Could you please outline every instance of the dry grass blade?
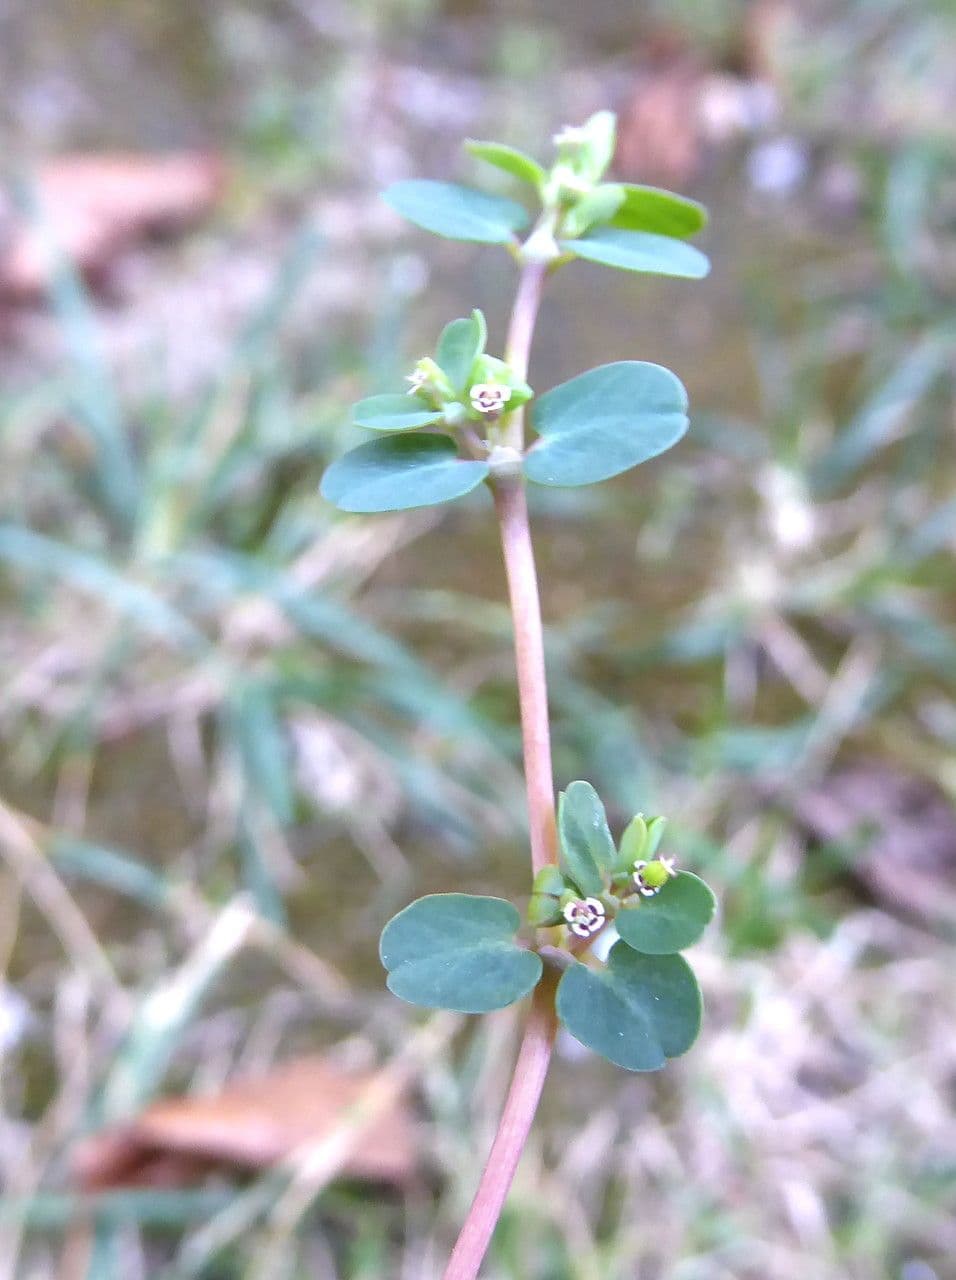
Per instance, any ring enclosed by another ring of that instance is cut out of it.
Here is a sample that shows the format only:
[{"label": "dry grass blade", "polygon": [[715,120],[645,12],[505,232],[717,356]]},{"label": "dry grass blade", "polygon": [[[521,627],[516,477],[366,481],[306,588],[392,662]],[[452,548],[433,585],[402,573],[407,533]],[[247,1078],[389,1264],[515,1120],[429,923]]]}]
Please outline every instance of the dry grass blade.
[{"label": "dry grass blade", "polygon": [[48,922],[75,967],[88,974],[91,980],[104,992],[112,996],[125,996],[112,965],[84,916],[46,857],[32,821],[0,801],[0,855],[20,881]]}]

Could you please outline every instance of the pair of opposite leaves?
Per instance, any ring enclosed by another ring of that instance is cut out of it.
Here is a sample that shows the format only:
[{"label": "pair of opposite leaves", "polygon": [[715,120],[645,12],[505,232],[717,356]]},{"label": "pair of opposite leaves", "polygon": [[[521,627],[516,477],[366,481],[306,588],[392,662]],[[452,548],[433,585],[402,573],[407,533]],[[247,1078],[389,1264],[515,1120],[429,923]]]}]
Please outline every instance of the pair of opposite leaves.
[{"label": "pair of opposite leaves", "polygon": [[[595,368],[547,392],[530,403],[531,422],[539,437],[521,462],[527,479],[539,485],[567,487],[596,483],[614,477],[666,451],[684,435],[688,426],[686,391],[677,376],[661,366],[643,361],[623,361]],[[389,421],[364,418],[361,424],[390,434],[346,453],[326,470],[321,487],[323,495],[342,510],[367,513],[406,509],[453,500],[477,488],[492,472],[487,460],[460,458],[456,442],[445,434],[421,434],[413,428],[430,424],[440,416],[423,410],[420,416],[394,414]],[[414,410],[414,400],[407,399],[408,411]]]},{"label": "pair of opposite leaves", "polygon": [[[559,981],[556,1006],[559,1019],[576,1039],[616,1064],[634,1071],[656,1070],[691,1046],[701,1025],[701,997],[693,972],[678,952],[696,941],[714,913],[714,895],[696,876],[679,872],[654,898],[619,913],[616,922],[621,933],[603,969],[593,969],[573,959]],[[526,996],[542,978],[542,957],[516,944],[515,935],[521,923],[517,908],[503,899],[454,894],[431,895],[415,902],[391,920],[381,935],[381,955],[391,992],[412,1003],[476,1014],[502,1008]]]}]

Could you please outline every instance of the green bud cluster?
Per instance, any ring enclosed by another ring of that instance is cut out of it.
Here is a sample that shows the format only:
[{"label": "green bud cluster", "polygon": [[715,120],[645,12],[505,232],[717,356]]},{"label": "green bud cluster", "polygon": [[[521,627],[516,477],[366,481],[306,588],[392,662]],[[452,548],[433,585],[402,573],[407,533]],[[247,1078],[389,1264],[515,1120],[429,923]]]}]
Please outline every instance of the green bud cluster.
[{"label": "green bud cluster", "polygon": [[534,878],[527,914],[528,924],[538,928],[555,926],[563,923],[565,907],[591,897],[601,903],[609,920],[622,908],[639,906],[642,898],[653,896],[675,875],[672,860],[656,857],[666,826],[665,817],[636,815],[624,830],[618,846],[614,845],[599,798],[588,783],[577,782],[562,795],[559,810],[559,832],[561,843],[562,865],[544,867]]},{"label": "green bud cluster", "polygon": [[486,353],[487,328],[483,313],[476,308],[469,317],[453,321],[445,327],[439,339],[435,357],[425,356],[418,360],[408,380],[411,385],[409,394],[426,408],[441,413],[441,425],[453,428],[494,418],[518,408],[533,397],[532,389],[507,362]]},{"label": "green bud cluster", "polygon": [[558,157],[548,176],[543,193],[545,207],[571,208],[582,198],[590,194],[603,177],[613,158],[616,142],[616,121],[613,113],[605,110],[595,113],[581,126],[566,126],[553,138]]},{"label": "green bud cluster", "polygon": [[631,870],[636,861],[650,862],[656,855],[667,825],[667,819],[662,816],[647,818],[642,814],[637,814],[625,829],[622,835],[619,848],[620,860],[620,870]]}]

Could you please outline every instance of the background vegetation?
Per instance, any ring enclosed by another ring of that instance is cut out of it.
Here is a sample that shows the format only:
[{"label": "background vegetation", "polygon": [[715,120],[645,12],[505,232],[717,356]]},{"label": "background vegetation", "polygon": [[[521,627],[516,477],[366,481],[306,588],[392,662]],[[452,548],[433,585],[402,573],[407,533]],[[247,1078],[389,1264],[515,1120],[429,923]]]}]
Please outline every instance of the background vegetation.
[{"label": "background vegetation", "polygon": [[[0,365],[0,1053],[0,1267],[5,1277],[436,1277],[470,1195],[501,1104],[516,1027],[510,1010],[473,1026],[423,1019],[385,994],[375,946],[381,923],[409,898],[435,888],[527,892],[509,624],[486,496],[425,517],[342,519],[316,493],[323,465],[348,442],[347,404],[390,384],[462,307],[483,306],[499,343],[511,284],[507,263],[479,248],[425,245],[377,203],[377,189],[397,176],[465,177],[461,136],[498,136],[540,153],[557,125],[609,104],[622,114],[621,174],[681,188],[710,204],[715,275],[702,287],[568,269],[544,312],[531,377],[540,390],[604,359],[659,358],[684,378],[696,411],[688,444],[592,494],[534,494],[555,710],[558,783],[586,776],[625,818],[640,807],[673,815],[675,851],[719,890],[722,920],[695,957],[710,1011],[699,1048],[659,1077],[628,1077],[565,1044],[486,1271],[493,1280],[838,1280],[953,1280],[956,1194],[954,923],[956,919],[956,607],[954,26],[948,0],[662,4],[333,3],[44,5],[12,0],[0,18],[1,120],[9,169],[7,227],[41,222],[35,179],[44,157],[66,149],[208,148],[226,173],[214,216],[187,238],[125,245],[87,283],[59,256],[44,299],[2,302]],[[261,1173],[220,1168],[200,1179],[81,1192],[75,1157],[83,1134],[127,1121],[158,1096],[213,1095],[227,1082],[324,1048],[349,1071],[379,1063],[413,1084],[417,1171],[384,1188],[338,1179],[335,1154]]]}]

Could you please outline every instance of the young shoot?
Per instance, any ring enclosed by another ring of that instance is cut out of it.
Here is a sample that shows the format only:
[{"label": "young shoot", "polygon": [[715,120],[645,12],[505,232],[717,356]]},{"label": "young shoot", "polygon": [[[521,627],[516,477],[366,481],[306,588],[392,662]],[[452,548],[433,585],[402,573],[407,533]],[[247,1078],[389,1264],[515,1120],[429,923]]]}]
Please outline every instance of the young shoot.
[{"label": "young shoot", "polygon": [[[586,1047],[630,1071],[655,1071],[691,1047],[701,1024],[701,993],[682,952],[699,939],[715,911],[715,898],[704,882],[659,853],[666,821],[637,814],[615,841],[599,795],[587,781],[573,781],[555,801],[540,608],[525,486],[577,487],[615,477],[675,446],[688,429],[687,396],[677,375],[656,364],[634,359],[605,364],[546,390],[532,389],[527,380],[532,337],[546,279],[574,258],[633,272],[699,279],[708,273],[708,259],[687,240],[707,224],[702,206],[670,191],[606,179],[615,151],[615,116],[605,110],[556,134],[551,168],[502,143],[469,141],[470,155],[511,175],[527,191],[527,204],[433,179],[397,182],[384,193],[389,205],[417,226],[447,238],[502,247],[520,270],[509,330],[500,355],[489,354],[487,322],[478,310],[445,326],[432,353],[417,360],[403,387],[355,405],[353,422],[377,434],[330,465],[322,481],[323,495],[345,512],[388,512],[452,501],[485,485],[491,490],[500,531],[513,621],[528,807],[532,884],[525,914],[505,899],[448,892],[418,899],[393,918],[381,936],[381,957],[392,993],[416,1005],[482,1014],[531,997],[523,1039],[497,1137],[444,1280],[473,1280],[478,1272],[533,1120],[559,1022]],[[602,964],[591,951],[592,942],[612,920],[619,938]]]}]

